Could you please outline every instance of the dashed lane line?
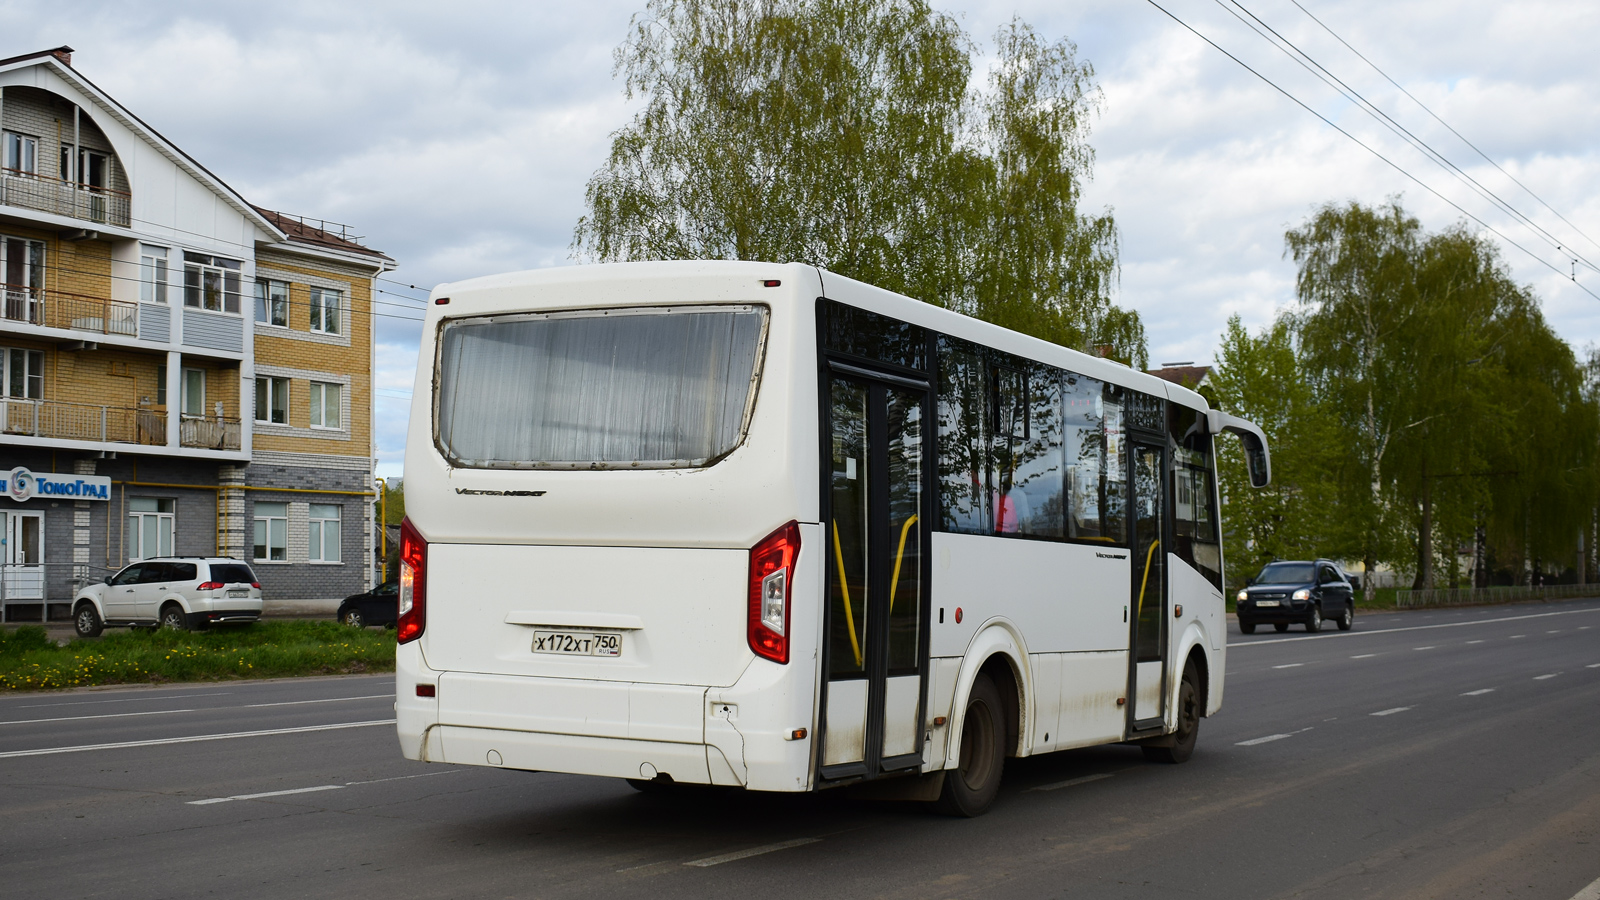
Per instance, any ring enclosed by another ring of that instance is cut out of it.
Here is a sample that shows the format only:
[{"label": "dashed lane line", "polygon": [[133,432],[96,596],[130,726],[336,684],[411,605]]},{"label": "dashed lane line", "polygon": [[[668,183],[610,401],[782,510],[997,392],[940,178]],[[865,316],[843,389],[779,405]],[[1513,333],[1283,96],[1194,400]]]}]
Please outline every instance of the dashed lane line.
[{"label": "dashed lane line", "polygon": [[1496,689],[1490,688],[1486,688],[1463,693],[1461,696],[1480,696],[1494,691]]},{"label": "dashed lane line", "polygon": [[1395,714],[1413,709],[1413,707],[1397,707],[1371,713],[1369,715],[1378,717],[1387,716]]},{"label": "dashed lane line", "polygon": [[819,838],[806,837],[769,844],[686,862],[682,865],[696,867],[709,867],[774,852],[819,842]]},{"label": "dashed lane line", "polygon": [[1362,659],[1375,657],[1380,654],[1372,653],[1357,655],[1349,657],[1352,659]]},{"label": "dashed lane line", "polygon": [[1427,646],[1423,646],[1412,648],[1418,651],[1436,649],[1436,645],[1429,645]]},{"label": "dashed lane line", "polygon": [[150,711],[59,717],[9,721],[0,721],[0,725],[34,724],[73,721],[202,712],[222,712],[233,710],[315,704],[375,699],[393,699],[394,693],[377,695],[278,702],[219,707]]},{"label": "dashed lane line", "polygon": [[1533,680],[1547,680],[1556,677],[1563,673],[1557,672],[1559,673],[1553,673],[1545,674],[1540,676],[1536,676]]},{"label": "dashed lane line", "polygon": [[1473,640],[1465,642],[1467,645],[1480,644],[1486,641],[1479,639],[1481,640]]},{"label": "dashed lane line", "polygon": [[1305,665],[1302,663],[1291,663],[1289,664],[1278,665],[1271,668],[1276,669],[1284,669],[1298,667]]},{"label": "dashed lane line", "polygon": [[1244,741],[1236,742],[1235,746],[1254,746],[1289,738],[1307,731],[1312,730],[1312,726],[1293,732],[1275,734]]},{"label": "dashed lane line", "polygon": [[1584,667],[1586,668],[1600,668],[1600,662],[1595,664],[1590,664]]},{"label": "dashed lane line", "polygon": [[349,787],[449,774],[453,774],[462,770],[454,769],[445,771],[352,782],[336,785],[325,785],[309,787],[204,799],[186,802],[186,805],[210,805],[239,800],[250,800],[343,789]]},{"label": "dashed lane line", "polygon": [[54,703],[22,705],[11,708],[23,709],[83,705],[96,705],[114,703],[161,701],[197,697],[209,697],[231,695],[231,691],[174,694],[157,694],[142,692],[144,696],[129,697],[103,700],[81,701],[71,701]]},{"label": "dashed lane line", "polygon": [[1051,791],[1114,777],[1111,773],[1099,773],[1033,787],[1029,790],[1036,791]]},{"label": "dashed lane line", "polygon": [[1509,639],[1517,639],[1524,638],[1528,635],[1522,634],[1516,635],[1511,635]]},{"label": "dashed lane line", "polygon": [[70,753],[213,741],[264,736],[305,733],[388,725],[395,725],[396,719],[391,719],[369,721],[227,733],[99,744],[0,752],[0,759],[50,755]]},{"label": "dashed lane line", "polygon": [[1385,629],[1365,630],[1301,636],[1297,637],[1233,642],[1227,643],[1229,648],[1249,647],[1297,641],[1339,639],[1364,636],[1398,633],[1419,630],[1460,627],[1569,615],[1600,613],[1600,607],[1485,619],[1442,623]]}]

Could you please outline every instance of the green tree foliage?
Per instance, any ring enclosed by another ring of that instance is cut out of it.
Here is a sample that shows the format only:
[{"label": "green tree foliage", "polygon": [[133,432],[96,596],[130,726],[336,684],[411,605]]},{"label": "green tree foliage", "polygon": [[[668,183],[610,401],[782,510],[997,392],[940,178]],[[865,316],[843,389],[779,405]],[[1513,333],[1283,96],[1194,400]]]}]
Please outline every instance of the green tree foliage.
[{"label": "green tree foliage", "polygon": [[1274,444],[1275,488],[1255,498],[1244,490],[1242,461],[1225,457],[1222,480],[1232,505],[1230,557],[1250,565],[1273,556],[1335,555],[1410,571],[1418,588],[1462,579],[1461,550],[1475,555],[1480,585],[1490,564],[1517,582],[1574,566],[1581,537],[1592,529],[1597,492],[1596,444],[1600,442],[1600,385],[1544,320],[1532,292],[1512,281],[1494,246],[1460,225],[1430,235],[1394,201],[1380,207],[1326,205],[1285,237],[1296,266],[1298,304],[1255,338],[1230,321],[1215,378],[1220,405],[1261,422]]},{"label": "green tree foliage", "polygon": [[614,134],[609,157],[587,185],[588,212],[575,228],[574,249],[579,256],[600,261],[707,258],[805,262],[1069,346],[1112,345],[1113,354],[1140,367],[1146,363],[1145,332],[1137,314],[1114,306],[1117,236],[1111,212],[1086,216],[1077,209],[1094,160],[1086,135],[1100,98],[1091,69],[1068,40],[1050,44],[1019,19],[1000,29],[985,89],[972,91],[974,45],[953,19],[918,0],[652,0],[615,56],[629,96],[644,103],[630,125]]}]

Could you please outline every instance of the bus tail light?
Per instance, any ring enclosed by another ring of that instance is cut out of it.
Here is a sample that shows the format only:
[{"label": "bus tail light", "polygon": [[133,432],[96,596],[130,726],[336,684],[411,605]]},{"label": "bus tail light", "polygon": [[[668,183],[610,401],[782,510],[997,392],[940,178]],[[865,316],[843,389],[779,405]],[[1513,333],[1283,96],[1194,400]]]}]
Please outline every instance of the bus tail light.
[{"label": "bus tail light", "polygon": [[398,604],[397,643],[403,644],[415,640],[421,636],[425,628],[426,598],[426,572],[427,544],[411,523],[408,517],[401,522],[400,577]]},{"label": "bus tail light", "polygon": [[790,595],[795,560],[800,548],[800,531],[797,522],[790,522],[763,539],[750,551],[748,613],[748,643],[757,655],[786,665],[789,655],[788,631],[790,614]]}]

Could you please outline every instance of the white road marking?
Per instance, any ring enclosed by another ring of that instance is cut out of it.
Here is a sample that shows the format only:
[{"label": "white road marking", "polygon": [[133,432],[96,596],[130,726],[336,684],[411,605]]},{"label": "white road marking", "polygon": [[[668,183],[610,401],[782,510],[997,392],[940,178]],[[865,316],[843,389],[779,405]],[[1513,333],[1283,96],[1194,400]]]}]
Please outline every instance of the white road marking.
[{"label": "white road marking", "polygon": [[1368,715],[1375,716],[1386,716],[1414,709],[1411,707],[1397,707],[1371,713]]},{"label": "white road marking", "polygon": [[1363,654],[1350,657],[1352,659],[1358,659],[1371,658],[1380,655],[1375,653],[1370,653],[1366,654]]},{"label": "white road marking", "polygon": [[1600,900],[1600,879],[1597,879],[1573,896],[1570,900]]},{"label": "white road marking", "polygon": [[134,741],[16,751],[0,752],[0,759],[61,754],[68,753],[200,742],[273,735],[304,733],[396,724],[396,719],[391,719],[253,731]]},{"label": "white road marking", "polygon": [[1437,647],[1434,645],[1427,646],[1423,646],[1412,648],[1417,651],[1434,649]]},{"label": "white road marking", "polygon": [[0,725],[30,724],[123,717],[133,717],[184,713],[205,712],[300,705],[373,699],[393,699],[393,692],[380,695],[370,695],[354,697],[291,701],[196,709],[188,709],[147,711],[117,714],[104,714],[48,718],[0,722]]},{"label": "white road marking", "polygon": [[1295,641],[1336,639],[1452,627],[1461,627],[1575,614],[1600,613],[1600,606],[1591,608],[1504,617],[1492,619],[1482,619],[1374,630],[1366,630],[1249,641],[1229,642],[1227,646],[1231,648],[1264,645]]},{"label": "white road marking", "polygon": [[1586,666],[1586,668],[1600,668],[1600,662],[1595,664],[1591,664]]},{"label": "white road marking", "polygon": [[1511,635],[1509,639],[1519,639],[1527,636],[1524,634],[1520,634],[1516,635]]},{"label": "white road marking", "polygon": [[1482,639],[1478,640],[1467,641],[1466,644],[1470,645],[1475,644],[1480,644],[1486,642]]},{"label": "white road marking", "polygon": [[188,805],[206,805],[222,803],[237,800],[248,800],[299,794],[343,789],[345,785],[324,785],[312,787],[302,788],[216,798],[212,798],[194,801],[188,801]]},{"label": "white road marking", "polygon": [[1552,634],[1561,633],[1561,629],[1556,629],[1554,630],[1550,630],[1545,633]]},{"label": "white road marking", "polygon": [[333,698],[310,700],[288,701],[254,704],[250,704],[240,707],[224,707],[218,709],[241,708],[260,708],[323,703],[351,701],[373,699],[395,699],[394,691],[385,694],[375,695],[368,695],[353,697]]},{"label": "white road marking", "polygon": [[685,866],[708,867],[813,843],[820,842],[820,838],[799,838],[705,858],[684,863]]},{"label": "white road marking", "polygon": [[404,780],[441,775],[455,774],[464,770],[459,769],[449,769],[451,770],[440,771],[404,776],[398,776],[387,778],[353,782],[346,783],[345,786],[353,786],[388,782],[398,780]]},{"label": "white road marking", "polygon": [[1553,673],[1537,676],[1532,680],[1545,680],[1550,679],[1556,677],[1562,673]]},{"label": "white road marking", "polygon": [[104,714],[80,716],[58,717],[0,722],[0,725],[14,725],[102,719],[108,718],[131,717],[188,713],[198,711],[193,709],[179,709],[175,710],[147,711],[118,714]]},{"label": "white road marking", "polygon": [[1288,668],[1299,667],[1305,664],[1301,663],[1292,663],[1290,664],[1279,665],[1271,667],[1274,669],[1286,669]]},{"label": "white road marking", "polygon": [[1238,742],[1236,742],[1236,746],[1253,746],[1288,738],[1306,731],[1312,730],[1312,726],[1294,732],[1269,735],[1264,737]]},{"label": "white road marking", "polygon": [[224,696],[234,693],[230,692],[210,692],[179,694],[158,694],[107,700],[77,701],[19,706],[14,708],[40,708],[61,706],[84,705],[178,699],[196,697]]},{"label": "white road marking", "polygon": [[1582,626],[1579,626],[1577,630],[1588,630],[1592,627],[1591,626],[1586,625]]},{"label": "white road marking", "polygon": [[1461,696],[1478,696],[1492,692],[1496,689],[1490,688],[1486,688],[1463,693]]},{"label": "white road marking", "polygon": [[1050,791],[1092,782],[1113,777],[1111,773],[1100,773],[1034,787],[1029,790],[1036,791]]}]

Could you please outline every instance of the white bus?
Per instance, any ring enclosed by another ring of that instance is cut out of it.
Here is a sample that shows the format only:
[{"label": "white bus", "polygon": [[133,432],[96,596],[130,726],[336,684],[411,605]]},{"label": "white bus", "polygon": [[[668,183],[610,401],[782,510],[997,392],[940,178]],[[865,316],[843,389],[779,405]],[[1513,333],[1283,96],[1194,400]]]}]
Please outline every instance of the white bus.
[{"label": "white bus", "polygon": [[397,686],[398,735],[405,756],[426,761],[627,778],[639,788],[682,782],[801,792],[883,778],[870,792],[935,801],[950,814],[978,815],[995,799],[1005,758],[1112,742],[1139,742],[1149,757],[1180,763],[1192,752],[1200,718],[1218,710],[1223,696],[1225,609],[1213,435],[1229,429],[1245,439],[1253,480],[1265,485],[1270,463],[1258,428],[1209,409],[1201,395],[1105,359],[1095,358],[807,266],[733,262],[665,262],[558,268],[446,284],[433,291],[424,329],[406,450]]}]

